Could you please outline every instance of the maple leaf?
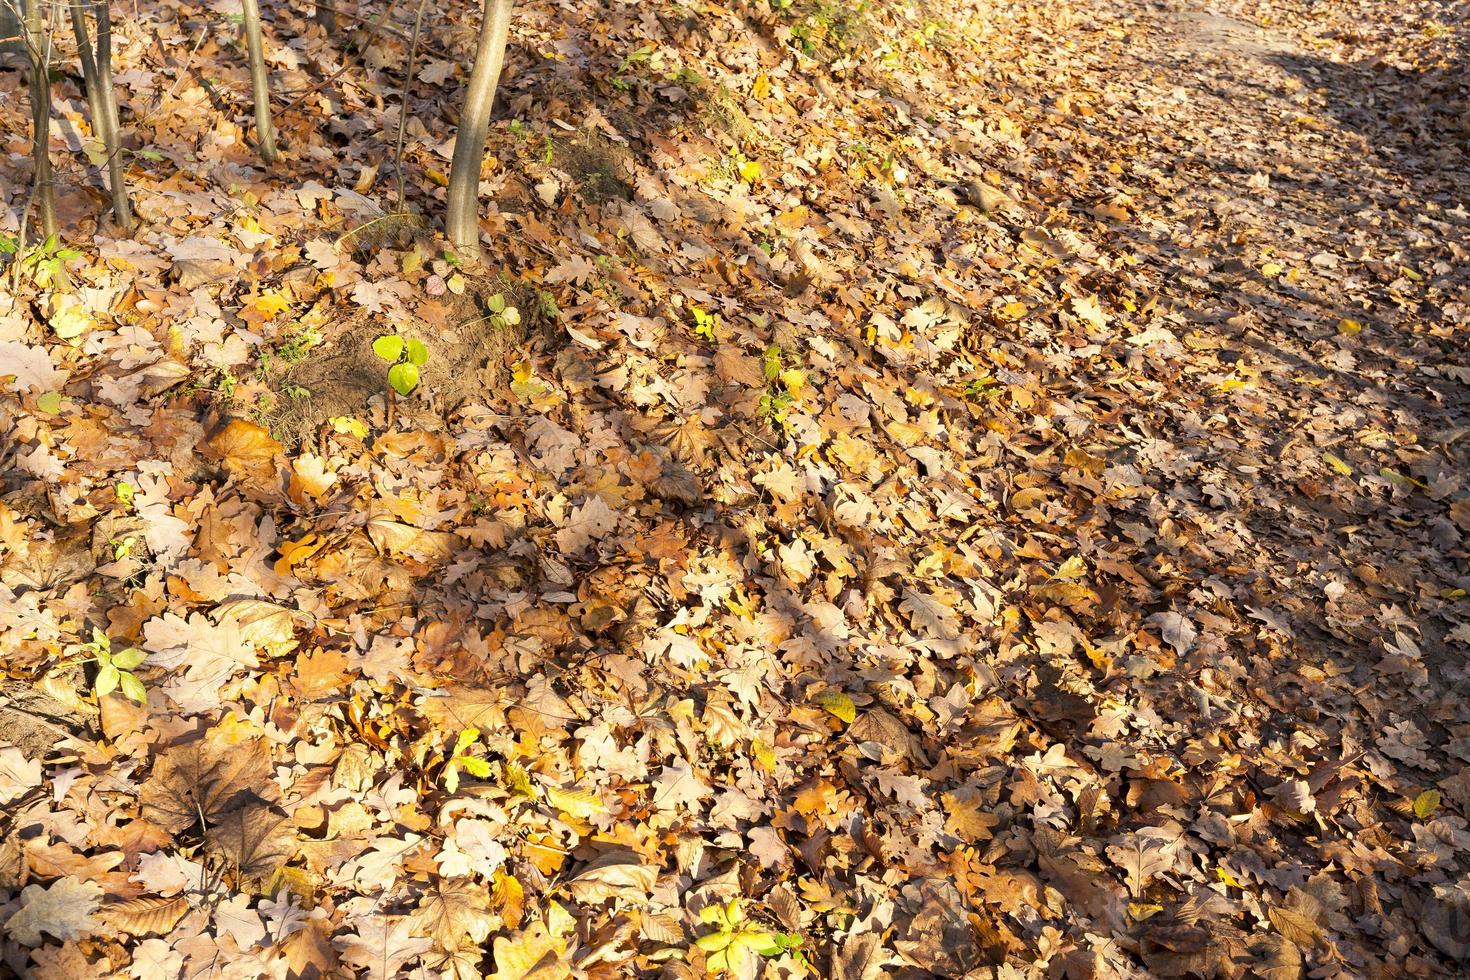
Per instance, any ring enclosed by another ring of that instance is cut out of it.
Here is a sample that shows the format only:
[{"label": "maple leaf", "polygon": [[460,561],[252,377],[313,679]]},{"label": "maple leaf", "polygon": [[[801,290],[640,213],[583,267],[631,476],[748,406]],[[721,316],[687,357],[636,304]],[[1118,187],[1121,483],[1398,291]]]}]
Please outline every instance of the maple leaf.
[{"label": "maple leaf", "polygon": [[200,452],[209,458],[218,460],[227,473],[260,486],[270,485],[278,479],[276,457],[284,453],[284,446],[272,437],[268,429],[246,419],[233,419],[199,445]]},{"label": "maple leaf", "polygon": [[64,941],[92,936],[97,924],[92,913],[100,906],[103,889],[100,884],[68,876],[44,887],[37,884],[28,885],[19,895],[20,907],[5,921],[5,930],[13,940],[29,947],[39,946],[43,941],[42,932]]},{"label": "maple leaf", "polygon": [[325,980],[338,974],[338,954],[331,941],[330,926],[314,918],[308,920],[303,927],[292,932],[280,943],[286,957],[287,965],[293,976],[302,980]]},{"label": "maple leaf", "polygon": [[217,823],[224,814],[261,800],[256,791],[270,792],[274,786],[268,760],[257,746],[248,745],[214,748],[196,742],[168,749],[156,763],[152,778],[145,782],[140,801],[144,818],[175,835],[202,820],[207,826]]},{"label": "maple leaf", "polygon": [[293,850],[293,834],[285,816],[254,797],[215,817],[206,834],[206,842],[210,849],[225,858],[245,880],[262,881],[289,859]]},{"label": "maple leaf", "polygon": [[461,879],[437,878],[420,898],[417,908],[410,916],[414,932],[431,938],[443,950],[455,950],[466,940],[475,944],[482,944],[490,931],[500,923],[500,917],[489,910],[490,894],[486,887]]},{"label": "maple leaf", "polygon": [[429,939],[411,935],[411,922],[407,917],[374,914],[355,920],[354,931],[334,940],[341,948],[340,960],[365,971],[365,976],[374,980],[394,980],[402,975],[407,963],[432,949],[433,944]]}]

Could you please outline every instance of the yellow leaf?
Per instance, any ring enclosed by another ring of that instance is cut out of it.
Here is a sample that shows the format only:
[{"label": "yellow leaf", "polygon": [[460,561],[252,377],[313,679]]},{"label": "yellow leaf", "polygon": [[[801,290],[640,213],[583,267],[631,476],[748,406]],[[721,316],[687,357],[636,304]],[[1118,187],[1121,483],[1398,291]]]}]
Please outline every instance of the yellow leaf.
[{"label": "yellow leaf", "polygon": [[1334,472],[1346,476],[1351,476],[1353,471],[1349,465],[1342,459],[1334,454],[1325,452],[1321,455],[1323,460]]},{"label": "yellow leaf", "polygon": [[442,187],[447,187],[449,182],[448,177],[441,172],[431,169],[426,169],[426,175],[432,183]]},{"label": "yellow leaf", "polygon": [[546,786],[545,791],[546,800],[556,809],[575,818],[586,820],[595,814],[603,812],[605,807],[597,795],[587,790],[566,790],[552,786]]},{"label": "yellow leaf", "polygon": [[999,308],[997,312],[1000,317],[1007,320],[1018,320],[1028,312],[1028,307],[1023,303],[1019,301],[1013,301]]},{"label": "yellow leaf", "polygon": [[1274,277],[1280,275],[1284,268],[1280,263],[1272,262],[1268,262],[1263,265],[1261,269],[1262,274],[1267,277]]},{"label": "yellow leaf", "polygon": [[738,165],[738,171],[740,175],[747,183],[754,184],[762,177],[762,167],[760,163],[756,161],[741,161]]},{"label": "yellow leaf", "polygon": [[817,699],[822,708],[842,721],[851,724],[856,718],[856,706],[850,697],[841,691],[829,691],[821,692]]},{"label": "yellow leaf", "polygon": [[751,741],[751,752],[754,759],[761,768],[769,772],[775,769],[777,762],[777,758],[773,747],[768,745],[762,740],[758,738]]},{"label": "yellow leaf", "polygon": [[781,373],[780,378],[783,384],[793,397],[800,398],[806,382],[806,375],[804,371],[797,369],[788,369]]},{"label": "yellow leaf", "polygon": [[1244,887],[1238,879],[1231,873],[1223,868],[1217,867],[1216,874],[1219,880],[1228,886],[1234,888],[1243,889]]},{"label": "yellow leaf", "polygon": [[1085,560],[1080,556],[1073,555],[1064,562],[1052,577],[1057,580],[1066,580],[1084,577],[1087,571]]},{"label": "yellow leaf", "polygon": [[368,429],[361,421],[354,417],[348,416],[335,416],[328,420],[334,432],[341,434],[351,434],[360,439],[366,439],[368,435]]},{"label": "yellow leaf", "polygon": [[307,559],[323,548],[327,542],[326,538],[316,533],[311,533],[298,540],[284,542],[279,546],[280,558],[274,563],[274,571],[279,575],[290,575],[295,565]]},{"label": "yellow leaf", "polygon": [[1421,792],[1415,799],[1413,803],[1413,811],[1415,816],[1422,820],[1426,819],[1438,809],[1441,801],[1441,796],[1439,792],[1431,789]]},{"label": "yellow leaf", "polygon": [[1337,325],[1337,330],[1339,334],[1348,335],[1355,335],[1361,333],[1365,326],[1360,322],[1350,319],[1340,319]]},{"label": "yellow leaf", "polygon": [[550,934],[545,924],[536,921],[514,938],[501,936],[494,940],[493,949],[496,972],[490,975],[489,980],[561,980],[572,973],[565,958],[566,942]]},{"label": "yellow leaf", "polygon": [[88,313],[78,303],[56,309],[49,317],[49,324],[58,337],[64,340],[70,340],[78,336],[90,328],[92,321]]},{"label": "yellow leaf", "polygon": [[761,73],[756,78],[752,87],[752,96],[758,100],[763,100],[770,94],[770,82],[768,77],[765,73]]},{"label": "yellow leaf", "polygon": [[502,871],[495,871],[491,895],[498,911],[507,926],[513,929],[518,927],[524,913],[524,889],[516,878]]},{"label": "yellow leaf", "polygon": [[254,302],[254,307],[268,320],[272,320],[280,313],[286,310],[289,305],[288,301],[277,292],[268,292],[257,297]]},{"label": "yellow leaf", "polygon": [[1136,922],[1142,921],[1147,919],[1163,910],[1163,906],[1157,904],[1135,903],[1129,903],[1127,908],[1129,916]]}]

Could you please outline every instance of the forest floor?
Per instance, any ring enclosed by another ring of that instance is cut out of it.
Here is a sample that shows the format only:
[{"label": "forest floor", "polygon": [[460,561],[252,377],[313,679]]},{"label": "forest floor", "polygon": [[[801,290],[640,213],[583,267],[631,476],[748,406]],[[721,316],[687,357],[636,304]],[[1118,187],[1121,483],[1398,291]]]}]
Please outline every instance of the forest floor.
[{"label": "forest floor", "polygon": [[[144,0],[117,15],[116,63],[138,232],[111,227],[76,76],[63,59],[55,86],[62,245],[2,270],[0,344],[0,971],[35,978],[310,977],[770,977],[1453,976],[1470,956],[1470,196],[1467,4],[1416,0],[1083,0],[519,4],[482,182],[487,268],[469,271],[434,238],[474,17],[435,9],[410,93],[401,216],[393,151],[413,6],[370,3],[336,40],[285,4],[265,10],[282,160],[265,168],[252,153],[248,77],[231,6]],[[16,237],[29,192],[28,98],[20,71],[0,69],[0,235]],[[420,387],[390,406],[372,340],[394,332],[428,346]]]}]

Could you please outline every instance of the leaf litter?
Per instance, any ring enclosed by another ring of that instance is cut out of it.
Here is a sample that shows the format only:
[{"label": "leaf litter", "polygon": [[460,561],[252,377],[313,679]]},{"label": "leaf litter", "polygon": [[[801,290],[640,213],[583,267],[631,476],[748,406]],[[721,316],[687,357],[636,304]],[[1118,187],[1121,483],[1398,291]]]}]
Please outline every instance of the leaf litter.
[{"label": "leaf litter", "polygon": [[[223,16],[163,3],[115,28],[139,234],[114,238],[82,160],[54,144],[73,288],[0,294],[0,644],[7,743],[0,751],[0,957],[26,976],[700,976],[1323,976],[1454,975],[1470,957],[1467,470],[1465,35],[1443,5],[1098,0],[835,7],[799,0],[699,7],[520,4],[482,182],[494,265],[483,281],[453,265],[419,218],[392,218],[379,134],[396,128],[402,38],[352,28],[357,61],[280,116],[283,161],[263,171],[246,143],[245,71]],[[436,53],[409,91],[408,209],[432,216],[453,131],[454,62]],[[306,93],[353,55],[295,10],[269,11],[276,83]],[[419,389],[397,399],[341,355],[388,333],[423,339],[430,353]],[[95,667],[74,652],[93,632],[140,651],[145,701],[95,692]],[[500,293],[529,326],[488,345],[462,330]],[[27,176],[12,140],[0,232],[16,232]],[[0,70],[6,133],[26,133],[20,73]],[[428,13],[454,59],[474,44],[467,21]],[[213,83],[168,54],[197,47]],[[62,78],[57,111],[75,116],[81,94]]]}]

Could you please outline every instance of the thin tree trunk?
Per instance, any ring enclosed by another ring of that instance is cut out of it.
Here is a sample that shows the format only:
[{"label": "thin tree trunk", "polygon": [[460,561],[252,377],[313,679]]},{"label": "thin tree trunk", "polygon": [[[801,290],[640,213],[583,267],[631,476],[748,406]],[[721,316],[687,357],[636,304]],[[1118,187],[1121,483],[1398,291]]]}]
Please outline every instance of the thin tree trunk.
[{"label": "thin tree trunk", "polygon": [[53,177],[49,154],[50,112],[51,107],[49,65],[51,47],[49,26],[42,20],[41,0],[27,0],[25,30],[27,47],[31,57],[30,95],[32,104],[34,188],[38,204],[43,232],[48,238],[58,233]]},{"label": "thin tree trunk", "polygon": [[[109,0],[70,0],[69,7],[84,77],[94,133],[104,146],[116,224],[126,231],[132,231],[133,223],[126,185],[115,91],[112,80],[111,51],[111,30]],[[91,7],[97,20],[97,40],[94,48],[87,29],[83,3]]]},{"label": "thin tree trunk", "polygon": [[266,164],[274,163],[277,156],[269,99],[268,78],[264,55],[260,10],[258,0],[242,0],[244,31],[250,65],[259,154]]},{"label": "thin tree trunk", "polygon": [[102,141],[102,133],[105,123],[102,118],[103,110],[99,101],[99,89],[94,49],[85,19],[85,0],[69,0],[68,7],[74,36],[78,47],[79,59],[83,74],[88,104],[95,135]]},{"label": "thin tree trunk", "polygon": [[94,0],[98,29],[96,61],[101,90],[101,101],[108,120],[107,148],[109,161],[108,165],[114,205],[114,219],[119,226],[131,232],[134,224],[126,184],[126,167],[122,153],[122,132],[112,69],[112,30],[110,14],[110,0]]},{"label": "thin tree trunk", "polygon": [[409,101],[414,78],[423,17],[427,0],[419,0],[413,30],[402,97],[399,122],[395,144],[395,166],[397,181],[397,200],[395,211],[403,212],[405,199],[406,179],[403,163],[403,157]]},{"label": "thin tree trunk", "polygon": [[464,101],[451,166],[446,213],[446,235],[459,253],[469,261],[478,261],[481,255],[479,242],[478,185],[491,112],[502,66],[513,4],[513,0],[485,0],[476,56]]}]

